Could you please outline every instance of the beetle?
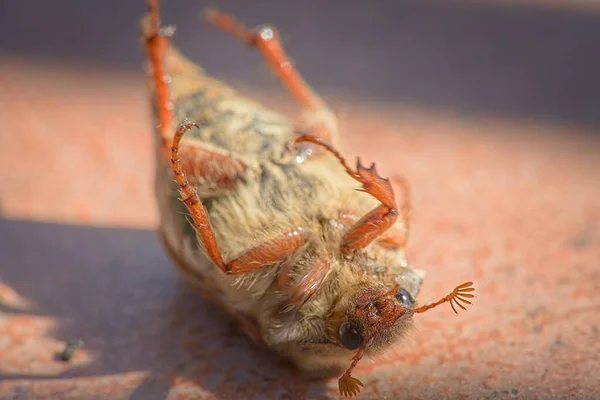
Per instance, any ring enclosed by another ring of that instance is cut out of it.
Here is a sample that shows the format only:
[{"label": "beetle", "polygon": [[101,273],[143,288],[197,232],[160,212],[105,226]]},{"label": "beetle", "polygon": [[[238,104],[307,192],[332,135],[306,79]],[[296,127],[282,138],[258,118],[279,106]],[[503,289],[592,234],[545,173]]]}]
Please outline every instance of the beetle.
[{"label": "beetle", "polygon": [[218,11],[205,12],[206,20],[260,51],[303,110],[300,122],[294,122],[235,91],[181,54],[170,42],[175,28],[161,26],[158,0],[147,0],[148,12],[142,22],[142,43],[146,51],[156,133],[156,194],[161,218],[159,232],[180,271],[209,299],[230,315],[250,338],[273,349],[302,370],[321,375],[341,374],[338,383],[341,396],[353,396],[360,392],[361,382],[350,374],[362,357],[382,352],[401,339],[413,324],[413,316],[448,302],[454,311],[472,302],[474,288],[472,282],[463,283],[437,302],[420,306],[416,301],[425,273],[408,265],[405,252],[409,229],[409,191],[406,181],[399,181],[402,201],[398,205],[390,180],[379,175],[374,164],[367,167],[359,160],[353,169],[338,150],[340,134],[334,113],[302,78],[286,54],[276,29],[268,24],[250,30],[229,15]]}]

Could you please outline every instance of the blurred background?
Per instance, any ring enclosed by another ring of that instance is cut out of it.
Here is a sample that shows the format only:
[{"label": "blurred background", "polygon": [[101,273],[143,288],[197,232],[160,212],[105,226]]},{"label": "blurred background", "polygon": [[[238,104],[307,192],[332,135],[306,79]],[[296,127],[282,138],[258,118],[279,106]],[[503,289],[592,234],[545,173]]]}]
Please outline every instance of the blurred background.
[{"label": "blurred background", "polygon": [[[463,278],[477,281],[482,298],[476,308],[456,318],[425,316],[416,336],[381,363],[363,366],[364,398],[440,398],[592,398],[600,396],[600,380],[592,373],[600,368],[599,303],[595,298],[600,286],[600,112],[600,4],[594,0],[462,1],[434,0],[320,1],[164,0],[163,23],[177,25],[174,43],[211,73],[248,94],[293,115],[296,110],[256,52],[200,20],[200,10],[216,6],[251,26],[269,22],[279,28],[287,50],[304,76],[333,106],[346,133],[344,152],[377,161],[385,175],[407,175],[413,187],[415,223],[410,259],[430,273],[423,294],[432,299]],[[152,130],[143,71],[144,55],[138,40],[138,20],[145,11],[144,1],[0,1],[0,398],[237,398],[335,398],[335,383],[298,381],[292,371],[247,343],[220,314],[182,286],[153,231],[159,219],[154,206]],[[71,337],[83,337],[87,346],[71,364],[57,362],[53,356]]]}]

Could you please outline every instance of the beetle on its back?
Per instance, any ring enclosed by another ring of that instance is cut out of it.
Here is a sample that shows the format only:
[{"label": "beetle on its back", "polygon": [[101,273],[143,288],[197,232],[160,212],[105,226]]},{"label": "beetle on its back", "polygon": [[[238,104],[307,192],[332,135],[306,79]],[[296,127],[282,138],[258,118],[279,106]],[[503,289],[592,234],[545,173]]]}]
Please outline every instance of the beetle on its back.
[{"label": "beetle on its back", "polygon": [[[356,395],[363,384],[350,374],[361,357],[383,351],[399,340],[411,326],[413,316],[445,302],[462,307],[473,297],[471,282],[460,285],[452,293],[433,304],[419,306],[414,302],[425,274],[408,266],[404,250],[408,233],[408,189],[402,181],[403,201],[398,207],[390,181],[379,176],[374,165],[350,167],[336,149],[338,134],[336,119],[326,105],[304,82],[286,56],[274,28],[267,26],[249,30],[227,15],[216,11],[205,14],[208,20],[262,52],[288,89],[304,108],[303,122],[299,127],[284,117],[244,97],[185,58],[169,44],[172,28],[161,28],[157,0],[148,0],[149,12],[142,24],[143,40],[149,60],[149,75],[157,126],[157,157],[156,190],[161,218],[161,236],[180,269],[201,292],[238,322],[241,328],[256,341],[274,349],[302,369],[319,375],[342,374],[339,384],[341,395]],[[182,137],[186,132],[188,141],[180,146]]]}]

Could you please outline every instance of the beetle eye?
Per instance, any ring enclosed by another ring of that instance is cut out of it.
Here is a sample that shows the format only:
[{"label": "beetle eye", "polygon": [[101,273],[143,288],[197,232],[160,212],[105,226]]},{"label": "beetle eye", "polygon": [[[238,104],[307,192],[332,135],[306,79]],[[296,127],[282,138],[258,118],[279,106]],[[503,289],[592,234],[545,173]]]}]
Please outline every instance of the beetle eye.
[{"label": "beetle eye", "polygon": [[346,322],[340,326],[339,332],[340,338],[342,343],[347,349],[352,350],[356,349],[361,346],[362,342],[362,338],[358,330],[355,325],[349,322]]},{"label": "beetle eye", "polygon": [[400,288],[396,293],[394,296],[400,303],[407,307],[409,307],[413,305],[414,301],[413,297],[404,289]]}]

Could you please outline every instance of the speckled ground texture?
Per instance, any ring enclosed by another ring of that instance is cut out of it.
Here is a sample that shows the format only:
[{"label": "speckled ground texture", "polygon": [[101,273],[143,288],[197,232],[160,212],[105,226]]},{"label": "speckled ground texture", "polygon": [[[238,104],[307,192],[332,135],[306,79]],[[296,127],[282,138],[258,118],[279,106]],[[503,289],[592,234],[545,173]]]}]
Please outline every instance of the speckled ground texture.
[{"label": "speckled ground texture", "polygon": [[[349,155],[378,161],[382,174],[407,176],[413,189],[414,228],[409,247],[410,261],[429,273],[419,300],[435,300],[458,282],[474,280],[478,296],[473,307],[457,316],[445,308],[419,316],[415,333],[379,360],[361,362],[355,373],[366,384],[360,399],[537,398],[600,399],[600,147],[599,56],[591,50],[600,36],[600,14],[592,2],[494,2],[490,4],[401,1],[396,7],[399,23],[382,7],[353,6],[339,10],[314,0],[303,6],[289,1],[290,12],[261,0],[252,8],[227,0],[220,6],[252,23],[271,21],[280,27],[300,67],[315,86],[322,87],[341,118],[346,138],[343,150]],[[0,55],[0,398],[9,399],[338,399],[336,381],[308,381],[273,355],[251,344],[229,321],[182,282],[154,232],[157,220],[152,187],[153,157],[148,101],[140,70],[142,55],[135,42],[135,19],[144,9],[130,1],[122,10],[116,1],[85,7],[67,0],[29,14],[26,6],[45,6],[32,1],[4,7],[0,38],[11,38]],[[181,0],[166,7],[167,21],[182,26],[178,37],[185,51],[243,89],[277,105],[284,99],[254,53],[197,23],[198,2]],[[56,358],[68,339],[83,338],[85,345],[68,364]],[[33,24],[41,42],[26,39],[27,23]]]}]

